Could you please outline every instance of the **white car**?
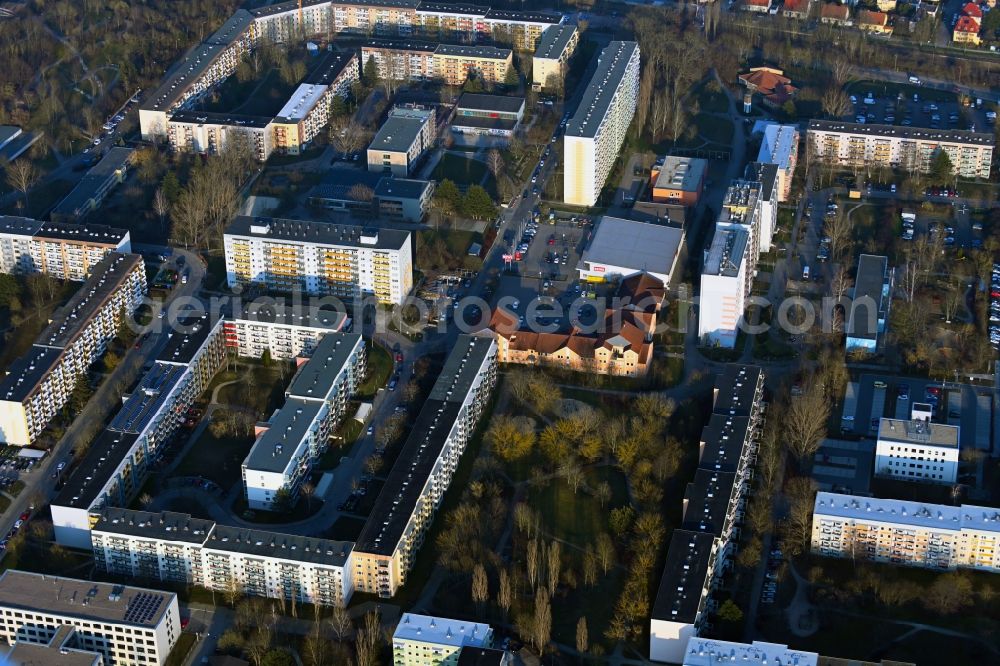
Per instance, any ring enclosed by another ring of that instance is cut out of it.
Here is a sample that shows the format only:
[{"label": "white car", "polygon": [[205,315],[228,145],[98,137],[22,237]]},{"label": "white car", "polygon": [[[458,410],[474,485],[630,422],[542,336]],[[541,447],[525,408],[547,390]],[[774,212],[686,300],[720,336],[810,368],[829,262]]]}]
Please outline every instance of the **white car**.
[{"label": "white car", "polygon": [[187,275],[183,275],[181,279],[181,283],[183,284],[187,284],[188,280],[188,276]]}]

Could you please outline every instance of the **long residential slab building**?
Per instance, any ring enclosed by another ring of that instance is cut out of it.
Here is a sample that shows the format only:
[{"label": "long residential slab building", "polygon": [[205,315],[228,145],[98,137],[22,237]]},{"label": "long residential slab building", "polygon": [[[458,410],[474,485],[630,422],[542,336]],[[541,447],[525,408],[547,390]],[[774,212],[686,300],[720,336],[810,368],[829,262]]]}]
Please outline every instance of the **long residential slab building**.
[{"label": "long residential slab building", "polygon": [[271,291],[292,292],[299,290],[305,293],[355,299],[373,295],[380,303],[401,304],[412,288],[413,274],[411,236],[409,231],[384,228],[363,228],[351,225],[337,225],[323,222],[239,216],[224,233],[227,279],[229,287],[260,285]]},{"label": "long residential slab building", "polygon": [[763,421],[764,403],[764,372],[757,366],[732,364],[726,366],[716,380],[712,415],[701,436],[698,467],[684,494],[681,526],[672,533],[668,547],[665,565],[650,617],[650,660],[682,664],[687,643],[703,630],[715,603],[712,596],[735,551]]},{"label": "long residential slab building", "polygon": [[[353,35],[382,38],[416,38],[460,44],[493,43],[507,44],[522,49],[532,50],[547,28],[562,23],[565,17],[558,13],[496,9],[485,6],[413,0],[356,1],[292,0],[250,10],[239,9],[212,35],[189,52],[157,89],[140,106],[140,129],[144,140],[167,136],[169,118],[176,112],[191,108],[203,96],[234,73],[243,56],[263,42],[284,43],[297,39],[314,38],[328,39],[330,35]],[[356,55],[352,54],[355,72],[358,68]]]},{"label": "long residential slab building", "polygon": [[929,172],[936,154],[941,150],[948,155],[955,175],[965,178],[989,179],[995,143],[993,132],[986,133],[961,130],[947,130],[822,120],[811,120],[807,132],[807,150],[812,160],[841,165],[876,167],[886,166],[911,171]]},{"label": "long residential slab building", "polygon": [[13,363],[0,383],[0,441],[10,445],[27,446],[32,444],[67,402],[77,383],[91,365],[104,354],[107,345],[118,333],[124,317],[133,314],[146,292],[146,276],[143,261],[138,255],[114,252],[108,254],[91,269],[90,276],[64,306],[54,312],[47,327],[42,331],[30,349]]},{"label": "long residential slab building", "polygon": [[416,40],[373,39],[363,44],[360,49],[362,68],[370,61],[374,62],[380,79],[421,82],[440,81],[448,85],[462,86],[471,74],[484,83],[490,85],[502,84],[512,63],[512,49],[487,45],[455,45]]},{"label": "long residential slab building", "polygon": [[995,572],[1000,571],[1000,509],[970,505],[952,506],[902,500],[861,497],[820,491],[815,499],[811,541],[811,551],[818,555],[870,560],[878,562],[943,570],[969,568]]},{"label": "long residential slab building", "polygon": [[33,573],[9,568],[0,577],[0,639],[15,647],[6,657],[0,649],[0,662],[6,664],[45,665],[81,664],[111,666],[161,666],[182,634],[177,594],[151,589]]},{"label": "long residential slab building", "polygon": [[79,281],[85,280],[97,264],[110,252],[131,253],[131,242],[128,230],[93,224],[81,224],[50,222],[15,216],[0,216],[0,272],[27,275],[41,273],[57,279]]},{"label": "long residential slab building", "polygon": [[640,46],[634,41],[613,41],[600,53],[596,70],[589,82],[576,112],[567,123],[564,138],[564,200],[567,204],[587,207],[594,206],[617,159],[637,106],[640,66]]}]

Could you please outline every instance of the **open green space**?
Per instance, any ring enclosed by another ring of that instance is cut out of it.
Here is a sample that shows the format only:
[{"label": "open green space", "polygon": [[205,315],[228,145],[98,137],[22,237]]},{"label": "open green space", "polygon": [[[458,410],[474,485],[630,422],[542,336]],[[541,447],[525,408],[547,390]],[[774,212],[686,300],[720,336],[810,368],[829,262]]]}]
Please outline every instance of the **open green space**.
[{"label": "open green space", "polygon": [[[218,438],[211,433],[210,428],[206,428],[171,474],[175,477],[200,477],[209,479],[226,491],[241,479],[241,465],[251,447],[254,440],[252,434],[241,436],[226,436]],[[213,414],[214,419],[220,415],[220,410]]]},{"label": "open green space", "polygon": [[607,515],[611,508],[625,505],[628,501],[624,477],[620,472],[610,467],[588,469],[585,473],[585,485],[592,487],[605,480],[612,488],[612,498],[604,508],[581,484],[574,494],[572,486],[563,479],[553,479],[541,490],[530,492],[528,503],[541,513],[543,523],[551,531],[553,536],[581,547],[594,543],[598,534],[607,531]]},{"label": "open green space", "polygon": [[42,219],[47,212],[67,195],[74,188],[74,182],[62,179],[56,179],[43,182],[29,191],[27,206],[18,207],[18,203],[23,203],[23,197],[17,196],[15,202],[0,211],[6,214]]},{"label": "open green space", "polygon": [[456,183],[460,188],[470,185],[481,184],[488,171],[486,164],[482,161],[447,153],[441,157],[432,174],[432,178],[438,181],[449,179]]},{"label": "open green space", "polygon": [[269,415],[284,403],[284,394],[292,375],[291,362],[273,361],[269,366],[260,361],[241,362],[238,380],[218,389],[218,401],[222,404],[249,407],[261,415]]},{"label": "open green space", "polygon": [[182,666],[185,662],[188,655],[195,644],[196,640],[195,634],[187,632],[181,632],[176,643],[167,658],[166,662],[166,666]]},{"label": "open green space", "polygon": [[726,119],[701,113],[694,117],[699,136],[712,143],[727,148],[732,145],[733,126],[732,122]]},{"label": "open green space", "polygon": [[483,243],[483,234],[476,232],[451,229],[445,230],[426,229],[417,233],[415,254],[416,264],[429,271],[446,272],[464,269],[477,270],[482,267],[482,259],[469,255],[468,250],[472,243]]},{"label": "open green space", "polygon": [[[368,344],[366,363],[367,365],[365,378],[358,389],[356,394],[359,399],[369,399],[375,396],[378,390],[386,386],[394,367],[393,360],[389,351],[377,344]],[[354,438],[349,438],[345,434],[345,441],[351,442]]]}]

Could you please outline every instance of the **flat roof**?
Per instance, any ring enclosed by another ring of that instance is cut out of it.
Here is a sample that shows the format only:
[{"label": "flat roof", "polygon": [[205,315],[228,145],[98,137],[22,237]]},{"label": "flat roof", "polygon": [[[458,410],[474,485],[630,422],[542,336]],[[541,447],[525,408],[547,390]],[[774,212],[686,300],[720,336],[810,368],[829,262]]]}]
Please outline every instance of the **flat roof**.
[{"label": "flat roof", "polygon": [[959,448],[959,434],[960,428],[956,426],[920,420],[906,420],[881,417],[879,426],[878,437],[879,441],[893,442],[945,448]]},{"label": "flat roof", "polygon": [[740,416],[749,416],[756,410],[757,388],[762,381],[763,370],[758,366],[732,363],[725,365],[717,377],[715,384],[715,401],[712,413],[718,414]]},{"label": "flat roof", "polygon": [[409,115],[395,115],[391,113],[380,128],[368,147],[369,150],[407,153],[410,148],[419,137],[426,123],[430,122],[430,116],[419,118]]},{"label": "flat roof", "polygon": [[243,312],[236,319],[240,321],[322,329],[333,331],[340,331],[350,322],[346,312],[311,305],[293,306],[288,306],[276,303],[250,303],[245,306]]},{"label": "flat roof", "polygon": [[333,84],[339,77],[343,71],[353,64],[357,73],[357,54],[353,51],[327,51],[322,55],[318,64],[314,66],[302,82],[303,84],[324,85],[328,86]]},{"label": "flat roof", "polygon": [[22,129],[20,127],[8,125],[0,125],[0,145],[3,145],[10,141],[22,133]]},{"label": "flat roof", "polygon": [[572,24],[560,24],[551,26],[544,31],[535,50],[534,57],[545,59],[559,59],[573,38],[577,31],[577,26]]},{"label": "flat roof", "polygon": [[564,132],[566,136],[594,138],[606,116],[610,105],[630,63],[632,56],[638,53],[639,47],[635,41],[612,41],[600,54],[596,70],[590,80],[574,115],[568,122]]},{"label": "flat roof", "polygon": [[362,185],[375,191],[379,183],[385,178],[385,174],[351,168],[353,169],[330,169],[309,192],[310,197],[343,201],[357,201],[357,193],[353,191],[356,185]]},{"label": "flat roof", "polygon": [[249,470],[260,472],[283,473],[287,470],[300,446],[324,409],[322,402],[294,397],[289,397],[282,407],[273,414],[268,422],[268,428],[256,438],[243,464]]},{"label": "flat roof", "polygon": [[370,514],[378,519],[367,521],[360,535],[356,546],[359,551],[391,556],[397,545],[460,411],[469,387],[492,344],[491,338],[463,335],[457,340],[428,398],[421,409],[391,470]]},{"label": "flat roof", "polygon": [[79,223],[64,223],[44,221],[34,235],[37,238],[49,240],[64,240],[92,244],[103,244],[116,247],[122,244],[129,236],[129,230],[117,228],[104,225]]},{"label": "flat roof", "polygon": [[73,638],[74,628],[64,625],[59,627],[50,644],[44,645],[18,640],[4,656],[0,650],[0,661],[8,666],[97,666],[104,663],[102,654],[97,652],[63,645],[70,638],[70,645],[76,642]]},{"label": "flat roof", "polygon": [[466,109],[480,111],[518,114],[524,109],[525,97],[471,93],[464,93],[460,96],[456,108],[457,112]]},{"label": "flat roof", "polygon": [[407,39],[370,39],[360,46],[364,49],[393,50],[410,51],[416,51],[432,53],[440,45],[435,42]]},{"label": "flat roof", "polygon": [[273,122],[273,117],[249,115],[226,112],[211,112],[199,110],[178,110],[170,115],[170,122],[204,125],[204,124],[234,126],[263,129]]},{"label": "flat roof", "polygon": [[343,567],[355,545],[350,542],[287,534],[271,531],[219,525],[217,524],[204,544],[204,548],[219,551],[237,552],[253,556],[295,561],[330,567]]},{"label": "flat roof", "polygon": [[332,0],[331,6],[342,5],[346,5],[361,6],[379,8],[402,9],[416,9],[421,4],[420,0]]},{"label": "flat roof", "polygon": [[756,182],[760,184],[760,198],[766,201],[769,201],[775,198],[773,194],[777,183],[777,174],[778,166],[772,163],[752,162],[747,165],[745,173],[745,179]]},{"label": "flat roof", "polygon": [[478,116],[462,116],[456,115],[453,119],[450,126],[453,128],[461,128],[465,127],[483,129],[492,129],[510,131],[517,127],[519,121],[513,118],[493,118]]},{"label": "flat roof", "polygon": [[385,199],[419,199],[424,196],[428,189],[432,187],[430,181],[414,179],[382,177],[374,189],[375,197]]},{"label": "flat roof", "polygon": [[209,43],[223,45],[227,46],[240,38],[243,34],[247,32],[254,22],[254,18],[253,14],[245,9],[238,9],[204,42]]},{"label": "flat roof", "polygon": [[775,123],[768,123],[764,129],[762,143],[758,153],[757,160],[759,162],[776,164],[780,169],[788,169],[798,153],[798,127],[794,125],[783,125]]},{"label": "flat roof", "polygon": [[98,532],[108,533],[131,537],[197,544],[204,544],[215,523],[211,520],[194,518],[190,514],[166,511],[158,512],[149,512],[110,507],[102,509],[92,530]]},{"label": "flat roof", "polygon": [[[885,256],[862,254],[859,258],[851,304],[846,329],[846,335],[851,338],[878,339],[878,320],[883,312],[883,304],[885,283],[888,271],[888,260]],[[877,312],[872,313],[868,304],[859,302],[863,298],[870,298],[874,303]],[[864,316],[860,314],[863,310]]]},{"label": "flat roof", "polygon": [[92,167],[88,171],[84,179],[93,176],[99,177],[105,179],[116,174],[122,167],[127,165],[132,159],[134,152],[133,148],[117,146],[109,149],[99,161]]},{"label": "flat roof", "polygon": [[535,11],[522,11],[490,8],[486,15],[486,20],[531,23],[539,23],[560,24],[563,20],[563,15],[555,12]]},{"label": "flat roof", "polygon": [[12,401],[21,403],[30,397],[59,362],[63,353],[62,349],[35,344],[22,356],[11,363],[6,374],[0,382],[0,400]]},{"label": "flat roof", "polygon": [[159,362],[186,365],[192,361],[209,337],[213,330],[221,324],[221,319],[213,324],[208,312],[200,315],[183,315],[178,316],[174,330],[168,333],[168,342],[159,353],[155,359]]},{"label": "flat roof", "polygon": [[12,569],[0,576],[0,606],[71,617],[84,620],[95,620],[124,625],[152,628],[159,624],[176,598],[175,594],[152,589],[31,573]]},{"label": "flat roof", "polygon": [[381,250],[400,250],[410,238],[410,232],[402,229],[361,227],[356,225],[341,225],[317,221],[245,216],[237,216],[225,233],[229,235],[259,238],[269,238],[286,242],[306,244],[321,244]]},{"label": "flat roof", "polygon": [[508,663],[506,659],[507,654],[504,650],[471,646],[463,646],[460,652],[456,666],[504,666]]},{"label": "flat roof", "polygon": [[341,375],[347,367],[348,361],[357,350],[363,347],[361,334],[331,332],[320,338],[309,359],[299,367],[286,392],[288,396],[311,400],[325,400]]},{"label": "flat roof", "polygon": [[53,347],[67,347],[126,281],[136,267],[142,268],[142,259],[139,255],[110,252],[101,261],[94,265],[90,275],[64,306],[56,310],[51,317],[49,325],[41,332],[37,340],[37,344]]},{"label": "flat roof", "polygon": [[721,538],[731,497],[735,487],[735,473],[697,469],[692,481],[687,485],[684,498],[685,508],[683,519],[683,529],[709,533]]},{"label": "flat roof", "polygon": [[749,235],[747,229],[740,227],[716,227],[703,270],[703,274],[727,277],[735,277],[739,275],[740,270],[749,241]]},{"label": "flat roof", "polygon": [[424,1],[419,3],[418,11],[422,13],[434,13],[456,15],[485,16],[490,7],[468,3],[448,2],[430,2]]},{"label": "flat roof", "polygon": [[505,60],[513,55],[511,49],[507,48],[502,48],[489,45],[467,45],[439,44],[435,50],[435,55],[441,56],[501,60]]},{"label": "flat roof", "polygon": [[205,42],[195,46],[175,67],[173,73],[164,79],[162,84],[140,105],[140,110],[169,111],[191,87],[215,62],[229,46],[222,44],[214,44]]},{"label": "flat roof", "polygon": [[677,529],[672,532],[663,572],[651,613],[651,619],[681,623],[694,623],[697,618],[703,590],[709,574],[709,565],[715,538],[710,534],[681,529]]},{"label": "flat roof", "polygon": [[96,500],[116,469],[140,437],[134,433],[127,433],[105,429],[92,441],[85,456],[69,478],[53,503],[54,505],[80,509],[89,509]]},{"label": "flat roof", "polygon": [[406,612],[403,614],[393,634],[393,641],[416,641],[456,647],[482,645],[483,641],[492,640],[492,628],[489,624]]},{"label": "flat roof", "polygon": [[733,473],[737,471],[750,428],[750,419],[746,416],[712,414],[708,423],[703,429],[701,437],[702,448],[699,463],[701,469]]},{"label": "flat roof", "polygon": [[720,664],[744,664],[748,666],[765,666],[769,665],[792,666],[816,666],[820,657],[817,653],[794,650],[785,645],[760,641],[755,641],[751,644],[711,639],[694,636],[688,640],[683,659],[683,666],[716,666]]},{"label": "flat roof", "polygon": [[879,137],[972,144],[984,146],[993,146],[995,142],[993,133],[973,132],[965,130],[948,130],[877,124],[864,124],[839,121],[817,120],[811,120],[808,127],[809,131],[836,132],[867,135]]},{"label": "flat roof", "polygon": [[275,122],[296,122],[305,118],[314,107],[322,98],[328,89],[329,85],[320,85],[303,83],[298,86],[289,99],[275,117]]},{"label": "flat roof", "polygon": [[606,215],[600,218],[593,232],[593,236],[582,257],[582,261],[597,264],[604,264],[664,274],[669,272],[680,249],[684,236],[683,230],[675,227],[614,217]]},{"label": "flat roof", "polygon": [[967,529],[994,532],[1000,532],[1000,509],[970,505],[954,506],[893,499],[882,499],[825,492],[818,492],[814,506],[814,519],[824,516],[868,522],[877,522],[901,525],[909,525],[931,529],[950,530]]},{"label": "flat roof", "polygon": [[34,236],[43,224],[43,222],[32,218],[17,216],[0,215],[0,233],[13,235],[26,236]]},{"label": "flat roof", "polygon": [[[289,0],[284,2],[280,2],[265,6],[252,9],[248,11],[256,18],[262,18],[292,11],[297,11],[299,5],[297,0]],[[330,4],[330,0],[302,0],[302,7],[309,7],[326,4]]]},{"label": "flat roof", "polygon": [[665,156],[659,166],[659,172],[654,187],[661,188],[675,189],[686,192],[696,192],[703,182],[708,166],[708,161],[703,159],[677,156]]},{"label": "flat roof", "polygon": [[156,362],[142,378],[107,428],[118,431],[141,434],[163,406],[186,370],[184,366],[173,365]]}]

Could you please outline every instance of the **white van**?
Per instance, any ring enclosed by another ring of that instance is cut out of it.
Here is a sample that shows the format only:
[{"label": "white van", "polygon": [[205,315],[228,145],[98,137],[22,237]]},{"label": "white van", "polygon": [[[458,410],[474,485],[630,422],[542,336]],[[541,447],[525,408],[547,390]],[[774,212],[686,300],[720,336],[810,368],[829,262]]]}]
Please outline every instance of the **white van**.
[{"label": "white van", "polygon": [[908,77],[909,83],[916,85],[921,85],[921,81],[919,77],[912,75]]}]

